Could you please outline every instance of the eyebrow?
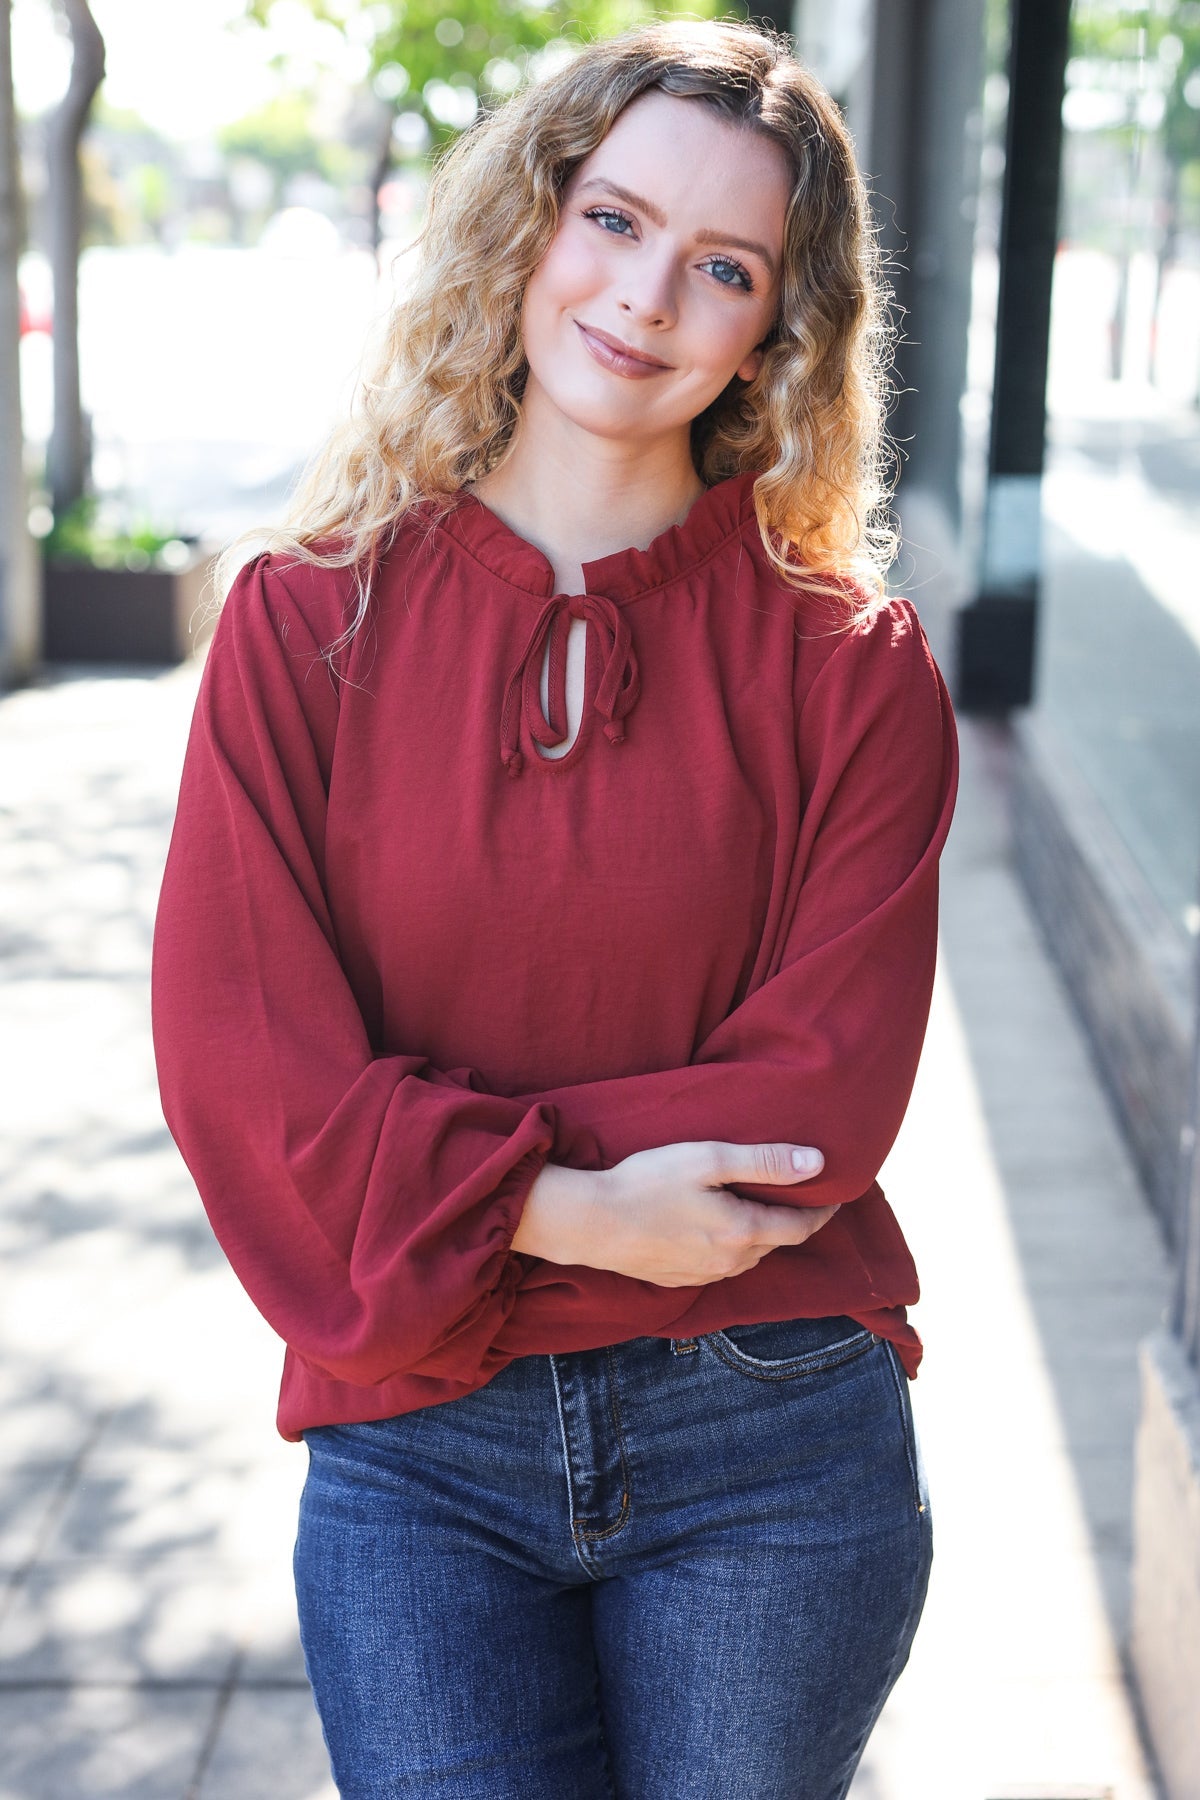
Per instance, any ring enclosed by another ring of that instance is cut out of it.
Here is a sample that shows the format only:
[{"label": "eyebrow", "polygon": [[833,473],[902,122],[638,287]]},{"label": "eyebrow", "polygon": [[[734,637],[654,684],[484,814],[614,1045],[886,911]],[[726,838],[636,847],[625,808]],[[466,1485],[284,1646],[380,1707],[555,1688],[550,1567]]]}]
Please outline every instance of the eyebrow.
[{"label": "eyebrow", "polygon": [[[592,177],[580,184],[577,193],[603,189],[642,211],[657,226],[665,228],[667,221],[661,209],[649,200],[606,178]],[[723,244],[748,251],[760,257],[774,278],[777,271],[775,259],[764,245],[756,241],[707,229],[695,233],[696,242],[708,244]]]}]

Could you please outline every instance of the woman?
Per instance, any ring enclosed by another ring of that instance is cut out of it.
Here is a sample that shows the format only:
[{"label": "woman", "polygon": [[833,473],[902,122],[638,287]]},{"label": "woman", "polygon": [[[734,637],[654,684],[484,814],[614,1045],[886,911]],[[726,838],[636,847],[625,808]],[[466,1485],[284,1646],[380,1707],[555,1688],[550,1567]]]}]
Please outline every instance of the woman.
[{"label": "woman", "polygon": [[293,1559],[304,1653],[340,1793],[551,1800],[830,1800],[843,1795],[915,1633],[931,1561],[929,1504],[907,1391],[922,1349],[905,1310],[918,1296],[912,1259],[876,1179],[907,1107],[927,1020],[936,951],[938,863],[957,793],[957,741],[949,698],[912,605],[882,591],[895,540],[881,522],[886,302],[861,176],[838,108],[780,38],[740,24],[672,21],[596,43],[470,129],[435,169],[419,262],[362,408],[315,461],[286,530],[234,576],[203,673],[156,925],[153,1014],[163,1107],[231,1266],[286,1345],[277,1429],[310,1452]]}]

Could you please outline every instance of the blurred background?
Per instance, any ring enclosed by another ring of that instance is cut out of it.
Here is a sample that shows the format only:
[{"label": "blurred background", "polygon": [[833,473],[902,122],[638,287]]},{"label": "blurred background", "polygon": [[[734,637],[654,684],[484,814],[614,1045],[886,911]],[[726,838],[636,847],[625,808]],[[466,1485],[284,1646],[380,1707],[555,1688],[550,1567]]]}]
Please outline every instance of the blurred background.
[{"label": "blurred background", "polygon": [[[769,12],[846,110],[905,331],[897,356],[900,555],[889,586],[913,598],[952,691],[963,737],[963,787],[945,866],[938,988],[914,1104],[882,1179],[922,1268],[926,1361],[914,1391],[941,1536],[925,1623],[856,1778],[852,1800],[1195,1800],[1200,1793],[1200,1009],[1200,0],[782,0]],[[351,403],[365,356],[410,267],[432,157],[475,117],[594,37],[666,11],[615,0],[100,0],[0,0],[0,940],[5,1302],[0,1312],[0,1797],[325,1800],[333,1792],[296,1635],[289,1560],[304,1455],[273,1432],[279,1346],[226,1269],[158,1111],[146,1013],[150,931],[207,631],[209,558],[237,531],[276,519],[303,462]]]}]

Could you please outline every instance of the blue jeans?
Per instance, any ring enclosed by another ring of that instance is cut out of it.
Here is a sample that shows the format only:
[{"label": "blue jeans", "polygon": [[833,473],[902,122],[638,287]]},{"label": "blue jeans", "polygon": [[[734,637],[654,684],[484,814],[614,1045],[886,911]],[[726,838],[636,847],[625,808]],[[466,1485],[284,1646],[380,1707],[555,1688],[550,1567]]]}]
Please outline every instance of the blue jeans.
[{"label": "blue jeans", "polygon": [[643,1337],[586,1352],[519,1357],[474,1394],[376,1422],[311,1428],[293,1561],[303,1652],[342,1800],[414,1795],[464,1800],[842,1800],[885,1699],[906,1661],[924,1602],[932,1554],[930,1503],[905,1377],[893,1347],[845,1316],[734,1326],[693,1339]]}]

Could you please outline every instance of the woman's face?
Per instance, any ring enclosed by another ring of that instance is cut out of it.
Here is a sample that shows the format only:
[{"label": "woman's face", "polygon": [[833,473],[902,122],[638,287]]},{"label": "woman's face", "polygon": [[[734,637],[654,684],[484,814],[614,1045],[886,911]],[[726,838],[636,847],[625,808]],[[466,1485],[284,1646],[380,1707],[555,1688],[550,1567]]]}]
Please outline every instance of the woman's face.
[{"label": "woman's face", "polygon": [[[704,104],[651,90],[627,106],[598,148],[575,169],[565,188],[556,236],[527,284],[522,313],[523,342],[529,367],[525,404],[548,402],[582,429],[610,438],[654,438],[684,430],[737,376],[753,380],[762,359],[756,347],[769,332],[777,310],[790,173],[784,152],[774,141],[725,121]],[[605,338],[659,359],[665,368],[631,363],[604,347]]]}]

